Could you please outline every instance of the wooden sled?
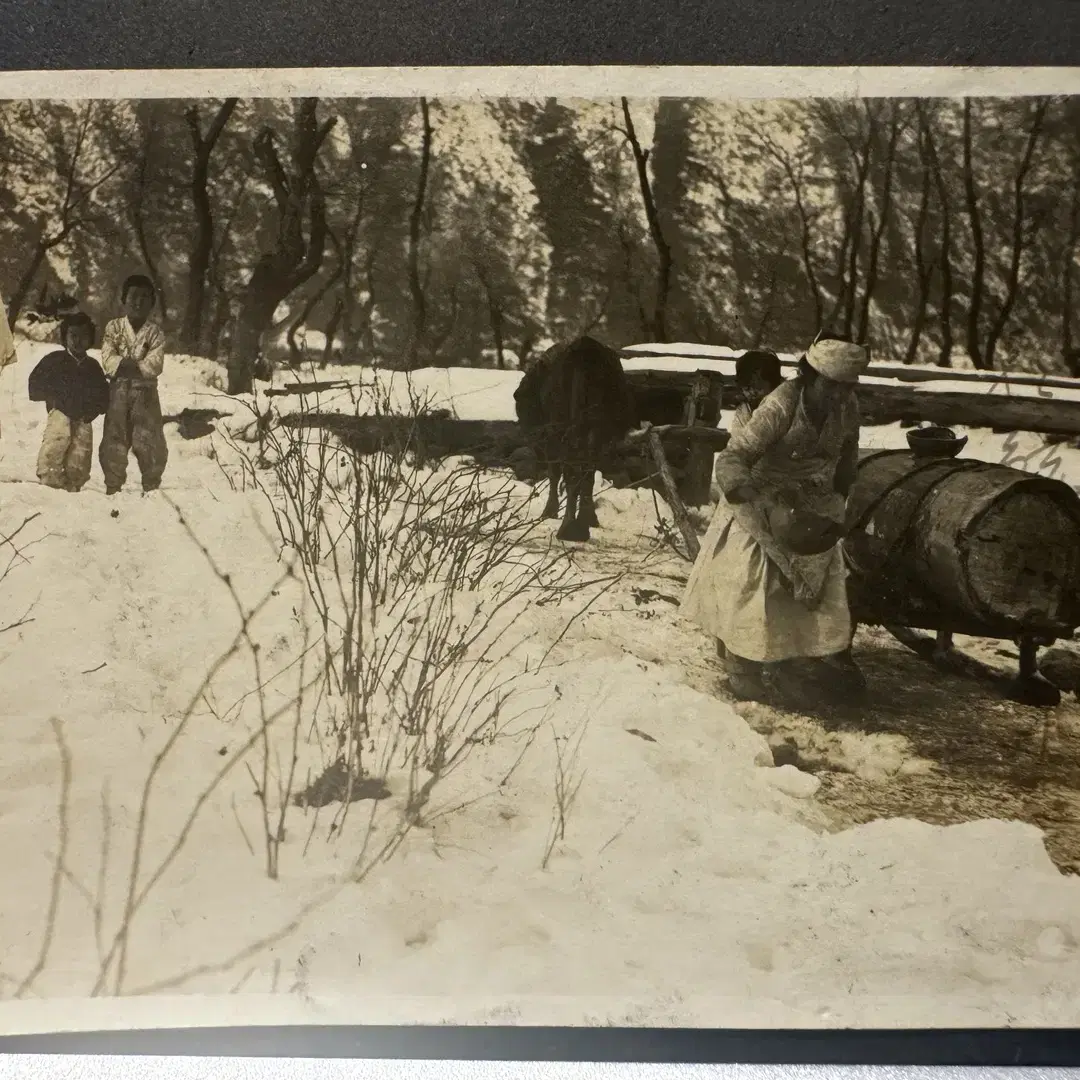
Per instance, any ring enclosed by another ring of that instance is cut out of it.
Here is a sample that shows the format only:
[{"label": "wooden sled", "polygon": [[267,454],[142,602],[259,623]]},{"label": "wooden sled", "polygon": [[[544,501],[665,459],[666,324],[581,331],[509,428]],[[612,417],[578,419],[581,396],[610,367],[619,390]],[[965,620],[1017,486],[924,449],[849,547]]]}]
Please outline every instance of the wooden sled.
[{"label": "wooden sled", "polygon": [[953,645],[953,634],[1012,640],[1019,646],[1018,672],[1004,687],[1005,697],[1024,704],[1050,708],[1060,703],[1061,691],[1038,671],[1038,648],[1071,637],[1080,623],[1080,498],[1066,483],[975,459],[925,458],[903,450],[863,451],[849,506],[848,533],[843,545],[854,621],[882,627],[918,655],[952,672],[1002,683],[999,672],[957,652]]},{"label": "wooden sled", "polygon": [[1053,642],[1026,635],[1017,640],[1019,651],[1018,669],[1015,676],[1008,679],[991,666],[958,651],[954,646],[952,632],[940,631],[933,635],[907,627],[894,624],[883,624],[882,628],[917,655],[939,669],[959,676],[994,685],[1001,690],[1007,699],[1029,706],[1051,708],[1059,705],[1062,695],[1060,689],[1038,670],[1037,656],[1039,647]]}]

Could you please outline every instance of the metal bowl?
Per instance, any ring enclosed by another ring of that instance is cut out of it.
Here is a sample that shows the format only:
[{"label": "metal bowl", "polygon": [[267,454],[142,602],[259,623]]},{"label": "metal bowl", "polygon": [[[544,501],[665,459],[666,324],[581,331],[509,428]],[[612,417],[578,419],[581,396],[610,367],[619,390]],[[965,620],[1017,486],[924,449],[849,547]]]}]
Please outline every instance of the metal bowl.
[{"label": "metal bowl", "polygon": [[802,556],[822,554],[834,547],[843,537],[844,531],[843,527],[830,519],[806,512],[797,513],[791,520],[782,521],[782,517],[777,511],[769,512],[770,528],[777,543],[793,555]]},{"label": "metal bowl", "polygon": [[963,450],[968,440],[968,436],[959,436],[950,428],[938,426],[927,426],[908,431],[906,437],[910,449],[918,457],[954,458]]}]

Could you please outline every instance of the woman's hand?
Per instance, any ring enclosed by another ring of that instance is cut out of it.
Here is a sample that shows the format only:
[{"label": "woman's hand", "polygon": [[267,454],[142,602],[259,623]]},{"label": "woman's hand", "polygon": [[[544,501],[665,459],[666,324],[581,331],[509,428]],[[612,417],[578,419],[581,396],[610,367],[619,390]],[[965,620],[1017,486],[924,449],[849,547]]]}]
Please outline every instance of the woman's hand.
[{"label": "woman's hand", "polygon": [[794,528],[796,515],[792,507],[782,502],[777,501],[770,509],[769,516],[774,532],[786,533]]},{"label": "woman's hand", "polygon": [[728,493],[726,497],[728,502],[733,505],[739,505],[747,503],[752,503],[760,499],[760,494],[754,486],[748,485],[741,485]]}]

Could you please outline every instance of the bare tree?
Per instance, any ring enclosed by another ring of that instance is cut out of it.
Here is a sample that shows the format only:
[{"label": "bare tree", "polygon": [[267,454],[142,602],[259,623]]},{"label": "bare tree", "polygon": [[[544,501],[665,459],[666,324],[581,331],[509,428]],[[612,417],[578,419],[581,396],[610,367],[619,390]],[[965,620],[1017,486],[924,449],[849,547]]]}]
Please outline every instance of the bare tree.
[{"label": "bare tree", "polygon": [[214,247],[214,225],[213,210],[209,190],[209,168],[214,149],[238,103],[238,98],[228,98],[219,107],[207,131],[203,134],[200,107],[196,104],[188,108],[185,117],[191,136],[193,155],[190,190],[195,213],[195,231],[190,251],[186,303],[181,334],[181,344],[185,352],[196,355],[202,348],[206,301],[206,288]]},{"label": "bare tree", "polygon": [[775,313],[776,300],[778,281],[778,270],[780,259],[784,253],[782,245],[774,251],[770,260],[765,296],[761,308],[755,331],[751,339],[750,347],[754,349],[760,348],[768,333]]},{"label": "bare tree", "polygon": [[622,256],[619,267],[626,291],[634,310],[641,333],[647,338],[652,336],[650,332],[650,319],[641,296],[635,262],[635,247],[634,240],[624,221],[619,221],[616,226],[619,245]]},{"label": "bare tree", "polygon": [[916,278],[916,296],[910,336],[904,358],[905,365],[915,362],[926,324],[931,284],[937,260],[927,254],[926,241],[933,179],[930,149],[928,145],[931,138],[926,120],[922,101],[916,100],[916,109],[919,120],[919,147],[921,167],[921,183],[918,207],[912,229]]},{"label": "bare tree", "polygon": [[408,262],[408,278],[413,307],[413,324],[409,347],[408,366],[411,370],[418,365],[421,348],[427,333],[427,309],[424,285],[420,271],[420,244],[426,204],[433,138],[433,129],[430,117],[430,106],[427,97],[420,97],[422,135],[420,165],[416,194],[409,221]]},{"label": "bare tree", "polygon": [[919,100],[916,105],[924,138],[925,153],[932,173],[941,216],[940,227],[940,244],[938,260],[940,267],[940,298],[938,306],[939,315],[940,349],[937,363],[938,367],[950,367],[952,362],[953,339],[953,306],[954,294],[952,248],[952,211],[950,197],[936,144],[932,121],[923,101]]},{"label": "bare tree", "polygon": [[214,245],[208,270],[207,283],[213,302],[213,306],[208,335],[207,349],[209,357],[217,359],[221,353],[226,329],[234,318],[234,299],[230,291],[228,275],[224,271],[224,263],[227,253],[235,247],[235,223],[244,205],[248,187],[253,175],[253,166],[244,176],[237,190],[230,200],[228,212],[220,228],[215,230],[218,234]]},{"label": "bare tree", "polygon": [[1061,287],[1063,302],[1061,325],[1061,337],[1062,355],[1070,374],[1080,375],[1080,354],[1074,340],[1073,311],[1075,276],[1075,265],[1077,254],[1077,247],[1080,242],[1080,144],[1073,152],[1073,176],[1066,243],[1063,258]]},{"label": "bare tree", "polygon": [[1028,214],[1026,186],[1037,146],[1043,132],[1050,103],[1050,98],[1038,98],[1035,103],[1022,156],[1013,179],[1012,190],[1013,207],[1009,261],[1005,283],[1005,293],[998,307],[997,314],[990,327],[986,337],[985,358],[988,367],[993,368],[997,348],[1014,308],[1018,295],[1023,257],[1030,237],[1031,225]]},{"label": "bare tree", "polygon": [[967,350],[973,366],[981,369],[989,366],[983,357],[980,339],[980,327],[985,285],[985,246],[978,188],[974,173],[972,118],[972,98],[966,97],[963,103],[962,149],[963,157],[963,180],[966,210],[971,234],[973,265],[969,294],[966,325]]},{"label": "bare tree", "polygon": [[502,300],[490,274],[480,258],[473,256],[472,263],[477,279],[480,283],[486,300],[497,364],[498,369],[506,369],[504,332],[505,318]]},{"label": "bare tree", "polygon": [[[326,296],[342,280],[345,270],[343,246],[333,230],[328,228],[327,237],[337,257],[331,272],[310,294],[297,315],[293,318],[288,327],[286,337],[290,355],[290,361],[294,366],[298,366],[304,361],[304,352],[297,342],[296,337],[301,328],[306,328],[308,322],[318,306]],[[324,360],[330,343],[328,334],[323,351]]]},{"label": "bare tree", "polygon": [[849,214],[846,218],[841,251],[847,251],[847,264],[846,273],[843,277],[844,313],[842,323],[844,332],[849,335],[853,332],[858,290],[859,256],[867,207],[866,191],[877,133],[877,113],[869,100],[864,99],[863,106],[867,121],[867,128],[860,147],[855,146],[855,140],[844,131],[844,138],[851,152],[855,165],[855,183]]},{"label": "bare tree", "polygon": [[1005,292],[983,340],[983,314],[990,296],[986,276],[987,257],[979,190],[973,161],[972,99],[965,97],[963,107],[962,147],[963,151],[963,178],[967,213],[971,230],[973,261],[967,316],[967,349],[973,365],[980,369],[992,369],[998,344],[1010,317],[1017,298],[1022,260],[1029,237],[1025,188],[1049,105],[1049,98],[1040,98],[1035,101],[1021,157],[1014,174],[1012,185],[1012,216],[1008,267],[1005,274]]},{"label": "bare tree", "polygon": [[61,194],[59,205],[53,216],[43,215],[37,224],[37,237],[29,262],[21,275],[8,303],[7,315],[9,326],[13,328],[32,290],[37,276],[50,253],[68,241],[73,234],[85,225],[85,211],[95,192],[120,169],[120,163],[114,163],[88,175],[89,167],[84,159],[99,103],[87,102],[81,109],[71,142],[68,146],[66,125],[61,124],[54,128],[47,127],[35,105],[29,106],[31,122],[47,144],[48,155],[46,161],[30,161],[34,168],[52,166]]},{"label": "bare tree", "polygon": [[[331,117],[320,124],[317,117],[318,98],[305,98],[294,102],[293,140],[287,169],[277,151],[275,132],[267,126],[255,137],[254,151],[273,194],[278,218],[276,245],[259,258],[241,297],[239,314],[228,360],[228,393],[251,393],[264,337],[279,304],[320,270],[327,239],[326,205],[318,170],[318,154],[336,119]],[[269,374],[264,367],[258,374]]]},{"label": "bare tree", "polygon": [[141,258],[156,291],[159,311],[163,322],[169,319],[169,308],[167,291],[158,267],[158,261],[151,247],[147,220],[149,198],[152,186],[152,173],[158,141],[157,120],[158,103],[151,101],[140,101],[137,107],[137,116],[139,131],[139,148],[136,166],[128,186],[129,194],[128,209],[133,232]]},{"label": "bare tree", "polygon": [[[866,120],[865,131],[860,121],[858,131],[853,133],[845,119],[846,106],[825,102],[819,106],[818,111],[827,132],[842,142],[847,151],[845,165],[835,178],[843,213],[840,237],[836,250],[835,295],[827,319],[828,324],[838,324],[847,335],[853,332],[857,306],[859,263],[866,210],[866,192],[878,127],[877,108],[868,100],[863,100],[862,107]],[[849,178],[844,175],[850,167],[852,174]]]},{"label": "bare tree", "polygon": [[619,129],[629,143],[635,162],[641,195],[651,238],[657,253],[658,262],[653,310],[648,323],[648,333],[657,342],[668,341],[667,310],[671,287],[673,263],[671,248],[663,232],[658,213],[649,173],[649,150],[642,147],[632,120],[628,98],[622,97],[621,103],[624,127]]},{"label": "bare tree", "polygon": [[332,358],[334,343],[339,330],[346,328],[345,339],[349,340],[348,329],[352,324],[356,298],[354,278],[355,251],[365,206],[364,190],[361,186],[352,218],[339,244],[332,231],[330,235],[338,254],[338,268],[327,289],[337,286],[337,292],[331,312],[326,324],[324,353],[321,366],[326,367]]},{"label": "bare tree", "polygon": [[[866,214],[870,228],[870,240],[865,277],[859,309],[856,336],[859,341],[865,341],[869,326],[869,314],[878,281],[880,255],[882,239],[892,211],[892,197],[897,145],[900,136],[907,127],[907,120],[898,101],[889,102],[890,114],[889,134],[885,154],[883,181],[878,215],[876,221],[872,207],[867,209]],[[853,286],[852,297],[856,293]]]},{"label": "bare tree", "polygon": [[758,144],[782,169],[791,188],[796,211],[799,221],[799,249],[801,262],[814,305],[815,327],[821,327],[824,323],[824,300],[813,257],[815,243],[813,231],[817,216],[811,212],[805,193],[805,167],[802,161],[793,161],[791,154],[763,130],[759,128],[755,133]]}]

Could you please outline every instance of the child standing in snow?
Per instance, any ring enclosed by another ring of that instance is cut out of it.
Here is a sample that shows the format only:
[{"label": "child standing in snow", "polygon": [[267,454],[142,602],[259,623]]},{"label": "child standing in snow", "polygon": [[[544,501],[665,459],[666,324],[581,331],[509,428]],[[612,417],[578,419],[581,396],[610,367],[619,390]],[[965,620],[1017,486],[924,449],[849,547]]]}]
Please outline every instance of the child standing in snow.
[{"label": "child standing in snow", "polygon": [[126,479],[129,452],[133,451],[140,470],[143,490],[149,492],[159,488],[168,457],[157,382],[164,366],[165,340],[163,332],[149,317],[156,303],[156,291],[152,282],[144,275],[133,275],[124,281],[121,300],[126,315],[107,323],[102,348],[102,366],[111,383],[110,398],[99,449],[99,457],[108,495],[120,491]]},{"label": "child standing in snow", "polygon": [[83,313],[65,317],[60,326],[61,350],[51,352],[38,363],[30,375],[28,387],[30,400],[45,402],[48,414],[37,462],[37,476],[41,483],[51,487],[74,492],[80,491],[90,477],[92,458],[92,422],[105,412],[109,403],[109,385],[102,368],[86,351],[94,344],[95,328],[90,318]]}]

